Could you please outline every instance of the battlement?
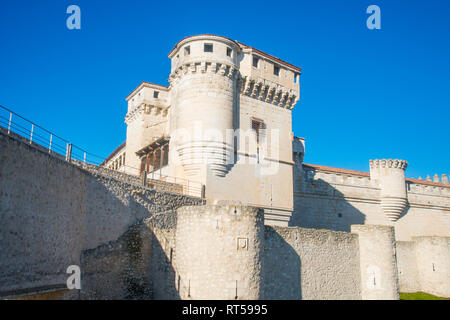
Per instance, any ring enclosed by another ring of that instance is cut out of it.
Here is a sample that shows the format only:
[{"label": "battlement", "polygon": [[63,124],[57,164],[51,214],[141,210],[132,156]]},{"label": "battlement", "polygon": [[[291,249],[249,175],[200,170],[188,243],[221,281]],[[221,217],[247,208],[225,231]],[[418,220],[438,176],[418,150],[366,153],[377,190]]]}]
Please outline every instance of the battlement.
[{"label": "battlement", "polygon": [[331,172],[315,171],[308,169],[305,170],[305,166],[304,168],[306,173],[305,177],[305,181],[309,182],[320,183],[320,181],[332,184],[338,184],[352,186],[369,186],[376,187],[372,180],[368,177],[349,173],[335,173]]},{"label": "battlement", "polygon": [[[372,187],[378,189],[378,183],[370,178],[370,173],[368,172],[337,168],[303,163],[302,166],[305,174],[304,177],[305,182],[313,182],[316,186],[321,181],[333,184],[338,184],[351,186]],[[407,191],[415,193],[425,193],[431,195],[450,195],[450,183],[441,183],[409,178],[405,178]],[[383,166],[388,168],[402,168],[408,164],[407,163],[395,162],[383,162],[382,166],[379,160],[378,163],[379,167]],[[375,162],[371,160],[372,161],[371,166],[376,167]],[[444,173],[443,176],[448,177]]]},{"label": "battlement", "polygon": [[368,172],[357,171],[323,166],[310,164],[303,164],[303,169],[305,173],[305,182],[314,182],[315,185],[321,181],[331,184],[337,184],[351,186],[371,187],[376,188],[377,186],[370,178]]},{"label": "battlement", "polygon": [[186,65],[194,65],[201,62],[210,61],[235,67],[238,67],[238,56],[241,50],[238,44],[234,41],[226,37],[211,35],[198,35],[186,38],[177,43],[174,48],[169,54],[169,58],[171,59],[171,73],[174,73],[175,70]]},{"label": "battlement", "polygon": [[[437,184],[439,184],[450,185],[450,182],[447,174],[442,174],[440,179],[439,174],[435,174],[433,177],[433,180],[428,174],[425,181],[428,182],[433,182]],[[423,182],[424,180],[420,177],[416,180]]]},{"label": "battlement", "polygon": [[182,64],[173,70],[169,77],[169,81],[172,85],[175,80],[181,79],[184,75],[191,74],[198,74],[207,73],[220,75],[225,76],[229,78],[234,78],[237,74],[237,68],[225,62],[218,63],[209,59],[200,61],[185,63]]},{"label": "battlement", "polygon": [[185,74],[206,73],[210,72],[225,75],[231,78],[236,76],[240,81],[240,92],[244,95],[285,108],[292,109],[299,99],[299,78],[301,69],[251,47],[225,37],[212,35],[199,35],[185,38],[178,43],[170,53],[171,63],[171,74],[168,80],[171,84]]},{"label": "battlement", "polygon": [[269,80],[262,78],[257,78],[253,76],[244,76],[241,80],[241,85],[240,90],[241,94],[248,96],[252,98],[276,105],[277,106],[289,109],[292,109],[298,101],[299,97],[298,90],[292,89],[278,84]]},{"label": "battlement", "polygon": [[370,167],[371,169],[380,168],[396,168],[404,170],[406,170],[408,163],[408,162],[404,160],[394,159],[377,159],[373,160],[369,160]]},{"label": "battlement", "polygon": [[449,196],[450,198],[450,185],[436,184],[429,184],[421,182],[417,182],[417,180],[413,179],[406,179],[406,181],[407,189],[408,193],[414,193],[432,195],[441,196]]},{"label": "battlement", "polygon": [[145,114],[156,115],[161,115],[166,118],[168,114],[168,108],[170,104],[169,99],[170,99],[169,90],[167,87],[146,82],[142,82],[126,99],[128,103],[128,111],[125,118],[125,123],[128,124],[132,122],[139,115]]}]

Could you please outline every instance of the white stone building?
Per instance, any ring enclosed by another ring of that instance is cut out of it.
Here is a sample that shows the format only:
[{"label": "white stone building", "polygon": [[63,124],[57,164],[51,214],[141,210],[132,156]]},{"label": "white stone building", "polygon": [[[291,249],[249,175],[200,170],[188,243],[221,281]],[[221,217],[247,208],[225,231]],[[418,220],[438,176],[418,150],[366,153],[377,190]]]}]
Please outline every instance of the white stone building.
[{"label": "white stone building", "polygon": [[104,165],[110,168],[115,166],[115,155],[125,154],[125,166],[121,169],[129,174],[141,175],[145,170],[153,177],[173,177],[182,178],[205,185],[205,197],[209,200],[237,200],[264,208],[267,223],[287,225],[293,210],[293,173],[291,111],[299,98],[299,80],[301,69],[261,51],[221,36],[201,35],[182,39],[169,54],[171,62],[170,86],[166,87],[143,82],[127,97],[128,111],[125,120],[127,127],[127,141],[108,158]]},{"label": "white stone building", "polygon": [[226,37],[211,35],[199,35],[185,38],[176,44],[169,54],[171,69],[168,87],[143,82],[127,97],[128,109],[125,119],[127,126],[127,140],[105,161],[104,166],[140,176],[144,171],[154,179],[168,179],[172,177],[204,185],[204,196],[211,204],[221,200],[232,200],[264,209],[265,224],[285,226],[289,225],[349,232],[351,224],[376,224],[394,226],[397,239],[408,241],[417,236],[450,236],[450,186],[446,175],[425,181],[405,178],[406,160],[370,160],[370,173],[303,163],[305,140],[293,136],[291,111],[299,99],[301,69],[280,59]]},{"label": "white stone building", "polygon": [[[450,298],[450,186],[446,176],[415,180],[404,177],[407,161],[387,159],[369,160],[369,172],[364,172],[303,163],[306,140],[293,136],[291,111],[299,98],[300,68],[241,43],[221,36],[201,35],[182,39],[169,54],[171,70],[169,87],[142,82],[128,97],[127,138],[99,167],[55,154],[3,128],[0,133],[0,187],[6,192],[0,192],[0,271],[0,298],[43,297],[48,293],[64,299],[399,299],[399,292],[424,292]],[[83,271],[81,291],[66,290],[67,266],[79,265]]]}]

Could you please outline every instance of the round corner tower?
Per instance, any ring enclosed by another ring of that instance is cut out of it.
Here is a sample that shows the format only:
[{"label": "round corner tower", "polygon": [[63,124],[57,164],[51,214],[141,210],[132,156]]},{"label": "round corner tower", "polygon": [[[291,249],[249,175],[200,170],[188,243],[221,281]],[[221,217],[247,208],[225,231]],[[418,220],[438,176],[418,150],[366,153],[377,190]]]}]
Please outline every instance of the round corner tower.
[{"label": "round corner tower", "polygon": [[183,169],[185,175],[195,180],[202,181],[208,167],[215,176],[224,176],[233,157],[233,142],[226,139],[228,130],[233,129],[233,117],[238,93],[237,88],[237,79],[240,50],[239,45],[234,41],[225,37],[209,35],[199,35],[186,38],[180,41],[170,53],[171,65],[170,85],[172,106],[171,111],[171,148],[174,152],[177,162]]},{"label": "round corner tower", "polygon": [[229,203],[225,203],[217,205],[193,206],[184,207],[177,209],[176,246],[175,263],[177,272],[176,277],[177,288],[181,299],[258,300],[261,296],[261,277],[262,255],[264,236],[264,218],[262,209]]},{"label": "round corner tower", "polygon": [[397,221],[407,206],[407,198],[405,176],[405,170],[408,164],[408,162],[404,160],[380,159],[370,160],[370,179],[378,181],[380,192],[381,206],[385,214],[389,220],[394,222]]}]

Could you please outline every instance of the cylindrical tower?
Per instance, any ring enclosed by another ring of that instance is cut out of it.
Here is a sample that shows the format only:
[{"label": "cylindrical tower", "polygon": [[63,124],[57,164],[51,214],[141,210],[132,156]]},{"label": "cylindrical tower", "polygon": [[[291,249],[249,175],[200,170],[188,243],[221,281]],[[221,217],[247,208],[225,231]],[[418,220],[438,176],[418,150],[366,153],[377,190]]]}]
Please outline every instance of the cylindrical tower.
[{"label": "cylindrical tower", "polygon": [[227,173],[227,169],[233,158],[233,143],[227,136],[234,127],[233,116],[237,98],[238,58],[240,51],[239,45],[234,41],[224,37],[208,35],[200,35],[186,38],[179,42],[168,56],[172,60],[171,74],[169,79],[171,92],[171,147],[184,170],[186,175],[198,180],[202,180],[201,169],[211,168],[212,174],[218,176],[223,176]]},{"label": "cylindrical tower", "polygon": [[405,177],[405,170],[408,164],[407,161],[401,160],[383,159],[377,160],[370,160],[370,179],[378,181],[381,191],[380,196],[381,202],[381,206],[388,219],[394,222],[398,219],[405,209],[407,205],[407,199]]},{"label": "cylindrical tower", "polygon": [[358,234],[359,244],[361,282],[361,296],[363,300],[399,300],[399,295],[398,272],[396,253],[396,244],[394,227],[390,226],[372,225],[351,225],[351,233]]},{"label": "cylindrical tower", "polygon": [[190,206],[178,209],[176,233],[176,251],[175,255],[176,277],[176,285],[181,299],[210,299],[229,300],[236,299],[255,300],[261,298],[261,264],[264,236],[264,224],[263,211],[257,208],[231,204],[223,205]]}]

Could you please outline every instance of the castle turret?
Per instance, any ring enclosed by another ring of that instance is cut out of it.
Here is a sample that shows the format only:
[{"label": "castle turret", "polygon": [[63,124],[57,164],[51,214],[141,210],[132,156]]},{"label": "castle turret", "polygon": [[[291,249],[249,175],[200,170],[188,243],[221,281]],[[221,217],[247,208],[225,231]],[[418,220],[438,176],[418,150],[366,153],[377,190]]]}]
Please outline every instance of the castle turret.
[{"label": "castle turret", "polygon": [[224,37],[208,35],[200,35],[186,38],[179,42],[169,55],[172,62],[171,74],[169,79],[172,99],[171,120],[171,127],[176,129],[171,138],[171,150],[175,150],[178,159],[186,175],[195,180],[204,181],[207,167],[215,176],[224,176],[227,171],[227,165],[231,163],[233,158],[233,141],[227,140],[226,135],[234,126],[233,117],[238,93],[237,84],[239,45],[234,41]]},{"label": "castle turret", "polygon": [[380,194],[381,206],[388,219],[395,222],[398,219],[405,209],[407,205],[407,199],[405,177],[405,170],[408,164],[407,161],[401,160],[383,159],[370,160],[370,179],[378,181],[380,189]]},{"label": "castle turret", "polygon": [[178,208],[177,213],[176,242],[176,253],[175,257],[177,272],[176,284],[181,299],[216,299],[231,300],[236,299],[253,300],[261,298],[261,266],[264,235],[264,222],[263,211],[259,209],[226,202],[218,205],[193,206]]},{"label": "castle turret", "polygon": [[398,272],[396,252],[395,230],[393,226],[371,225],[351,225],[351,232],[357,234],[359,239],[360,268],[361,276],[361,295],[363,300],[399,300],[399,291]]}]

